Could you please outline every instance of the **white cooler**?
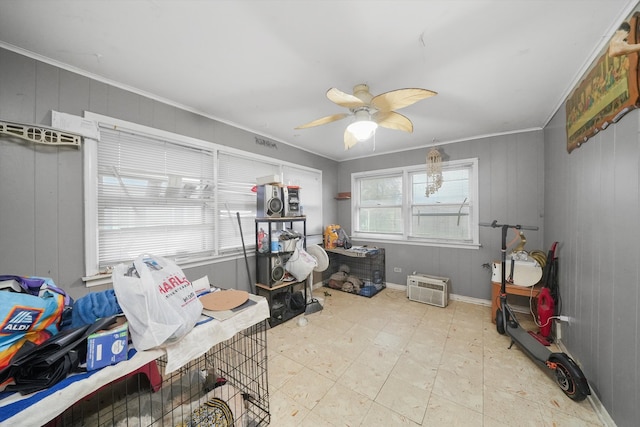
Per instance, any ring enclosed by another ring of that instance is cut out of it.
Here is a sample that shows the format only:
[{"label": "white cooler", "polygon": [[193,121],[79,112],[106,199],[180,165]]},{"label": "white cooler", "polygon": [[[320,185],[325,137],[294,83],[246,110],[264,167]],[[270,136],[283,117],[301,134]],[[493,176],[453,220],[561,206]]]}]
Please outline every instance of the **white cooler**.
[{"label": "white cooler", "polygon": [[[526,286],[526,287],[533,286],[539,282],[542,277],[542,269],[538,263],[534,260],[516,260],[514,263],[513,285]],[[502,277],[502,273],[501,262],[495,260],[492,264],[492,282],[501,283]],[[510,278],[512,261],[507,258],[506,265],[506,274],[507,278]]]}]

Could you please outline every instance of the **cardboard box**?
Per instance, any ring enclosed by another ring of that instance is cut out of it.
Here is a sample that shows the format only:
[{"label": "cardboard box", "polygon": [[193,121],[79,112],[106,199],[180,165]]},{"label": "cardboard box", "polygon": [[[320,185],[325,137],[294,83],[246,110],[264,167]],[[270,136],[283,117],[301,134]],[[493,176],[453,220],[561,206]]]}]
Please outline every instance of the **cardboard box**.
[{"label": "cardboard box", "polygon": [[90,371],[99,369],[119,362],[127,359],[128,351],[128,324],[122,316],[113,327],[107,330],[97,332],[89,336],[87,342],[87,370]]}]

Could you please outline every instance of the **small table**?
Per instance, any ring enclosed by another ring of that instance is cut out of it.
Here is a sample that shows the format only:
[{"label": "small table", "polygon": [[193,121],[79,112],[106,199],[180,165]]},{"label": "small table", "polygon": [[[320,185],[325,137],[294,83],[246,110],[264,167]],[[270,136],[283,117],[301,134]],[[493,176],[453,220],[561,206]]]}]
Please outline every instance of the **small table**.
[{"label": "small table", "polygon": [[[543,286],[539,283],[532,287],[515,285],[507,283],[506,286],[506,291],[507,295],[529,296],[533,298],[537,298]],[[495,324],[495,315],[499,305],[499,300],[501,283],[491,281],[492,288],[491,299],[492,306],[491,311],[491,321]]]}]

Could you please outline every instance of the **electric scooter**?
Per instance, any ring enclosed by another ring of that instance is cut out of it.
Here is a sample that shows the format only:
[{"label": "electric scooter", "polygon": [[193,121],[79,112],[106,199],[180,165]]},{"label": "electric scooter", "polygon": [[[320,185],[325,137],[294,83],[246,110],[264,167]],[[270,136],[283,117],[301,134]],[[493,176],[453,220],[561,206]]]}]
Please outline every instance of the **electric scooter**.
[{"label": "electric scooter", "polygon": [[501,275],[500,306],[496,311],[496,327],[498,334],[507,335],[511,338],[510,350],[514,343],[527,354],[530,358],[541,366],[547,368],[551,373],[555,381],[565,394],[574,401],[583,401],[591,392],[586,378],[576,363],[565,353],[552,352],[544,345],[533,337],[519,325],[514,312],[507,302],[506,283],[506,241],[508,229],[525,230],[538,230],[538,227],[516,225],[498,224],[495,219],[491,224],[479,224],[479,225],[502,229],[501,264]]}]

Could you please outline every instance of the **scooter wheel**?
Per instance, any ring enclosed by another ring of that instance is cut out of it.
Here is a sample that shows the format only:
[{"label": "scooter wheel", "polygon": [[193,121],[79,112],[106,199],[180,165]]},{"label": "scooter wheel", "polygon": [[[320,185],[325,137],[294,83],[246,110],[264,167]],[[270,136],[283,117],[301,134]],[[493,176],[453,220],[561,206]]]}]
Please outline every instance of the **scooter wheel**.
[{"label": "scooter wheel", "polygon": [[505,330],[503,318],[503,314],[502,310],[498,309],[497,311],[496,309],[496,317],[495,315],[496,326],[497,332],[502,335],[506,334],[505,333]]},{"label": "scooter wheel", "polygon": [[554,374],[554,379],[563,392],[570,398],[575,401],[582,401],[588,396],[579,385],[578,381],[587,383],[580,369],[571,358],[562,353],[555,353],[549,360],[557,365]]}]

